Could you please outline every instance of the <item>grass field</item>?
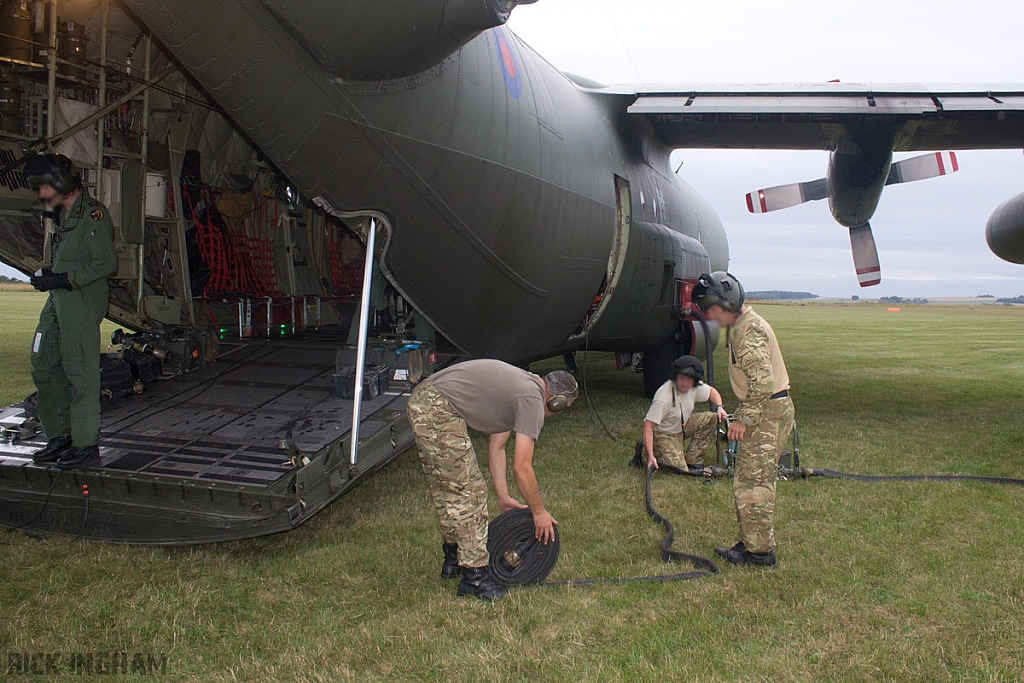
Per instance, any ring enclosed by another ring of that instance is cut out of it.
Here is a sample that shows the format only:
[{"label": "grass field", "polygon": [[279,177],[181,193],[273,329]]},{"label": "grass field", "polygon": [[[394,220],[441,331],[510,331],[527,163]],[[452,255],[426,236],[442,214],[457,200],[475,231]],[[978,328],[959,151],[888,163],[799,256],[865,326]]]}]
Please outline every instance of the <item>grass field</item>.
[{"label": "grass field", "polygon": [[[454,586],[436,577],[441,558],[435,519],[415,453],[411,452],[293,533],[250,541],[186,549],[137,549],[4,535],[0,576],[0,666],[9,652],[138,651],[168,654],[168,680],[237,681],[919,681],[1016,681],[1024,678],[1024,575],[1022,571],[1024,490],[977,484],[869,484],[824,480],[781,482],[777,520],[780,567],[770,572],[724,567],[718,576],[685,583],[520,590],[497,606],[454,597]],[[1024,314],[1019,308],[905,307],[897,315],[875,305],[758,305],[758,310],[775,325],[791,374],[805,464],[864,473],[970,473],[1024,477],[1024,364],[1020,363]],[[641,474],[626,467],[647,403],[640,395],[640,377],[616,370],[608,355],[591,354],[587,372],[591,397],[620,445],[591,423],[585,403],[549,422],[538,444],[536,468],[547,506],[559,521],[564,552],[552,578],[663,573],[657,552],[662,530],[644,515]],[[658,476],[654,502],[677,525],[677,548],[709,555],[714,545],[732,542],[734,523],[729,485]],[[13,401],[29,389],[25,352],[40,297],[0,293],[0,356],[3,399]],[[718,354],[718,377],[726,378],[724,354]],[[559,367],[551,361],[536,365],[538,371]]]},{"label": "grass field", "polygon": [[[35,390],[29,372],[29,358],[34,331],[47,295],[36,292],[27,285],[0,285],[0,405],[8,405],[21,400]],[[101,328],[101,346],[109,342],[110,334],[117,326],[105,320]]]}]

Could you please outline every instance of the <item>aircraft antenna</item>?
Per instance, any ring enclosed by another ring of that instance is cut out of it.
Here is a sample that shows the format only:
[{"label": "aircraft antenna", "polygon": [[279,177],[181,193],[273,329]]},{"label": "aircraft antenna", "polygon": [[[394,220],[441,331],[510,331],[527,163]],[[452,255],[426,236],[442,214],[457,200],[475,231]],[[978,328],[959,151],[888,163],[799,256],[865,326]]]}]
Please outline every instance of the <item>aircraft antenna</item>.
[{"label": "aircraft antenna", "polygon": [[628,59],[640,82],[645,82],[622,36],[614,19],[608,9],[604,1],[605,0],[600,0],[600,3],[605,13],[608,17],[614,31]]}]

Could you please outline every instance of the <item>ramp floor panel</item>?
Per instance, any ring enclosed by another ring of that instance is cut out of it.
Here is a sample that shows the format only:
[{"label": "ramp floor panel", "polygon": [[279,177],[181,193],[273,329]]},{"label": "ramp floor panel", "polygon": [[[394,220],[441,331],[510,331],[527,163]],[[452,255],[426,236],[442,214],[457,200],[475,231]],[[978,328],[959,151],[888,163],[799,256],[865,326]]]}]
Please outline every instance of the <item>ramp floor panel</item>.
[{"label": "ramp floor panel", "polygon": [[[197,371],[149,384],[143,394],[117,400],[102,413],[101,458],[105,469],[268,486],[293,469],[288,446],[296,447],[304,453],[315,453],[345,437],[351,429],[353,401],[336,397],[333,379],[337,346],[309,335],[278,341],[262,341],[226,346],[220,358]],[[365,400],[362,407],[362,434],[371,434],[383,426],[364,419],[385,407],[404,412],[406,397],[398,391]],[[41,434],[35,439],[0,445],[0,459],[30,459],[31,451],[46,442]]]}]

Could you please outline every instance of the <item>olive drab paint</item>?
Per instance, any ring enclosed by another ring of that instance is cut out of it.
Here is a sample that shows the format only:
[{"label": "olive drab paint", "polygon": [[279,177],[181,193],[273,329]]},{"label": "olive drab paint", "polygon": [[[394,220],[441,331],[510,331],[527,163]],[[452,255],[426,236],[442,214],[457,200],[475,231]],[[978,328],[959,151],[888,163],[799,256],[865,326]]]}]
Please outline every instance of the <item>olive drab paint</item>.
[{"label": "olive drab paint", "polygon": [[[380,262],[382,273],[433,327],[468,355],[520,363],[577,349],[637,351],[666,343],[679,330],[677,281],[728,266],[728,245],[722,223],[708,203],[673,173],[668,160],[672,150],[638,122],[626,120],[625,103],[572,82],[502,25],[518,3],[505,0],[454,0],[442,4],[405,0],[348,0],[340,4],[295,0],[267,3],[251,0],[128,0],[125,4],[303,194],[333,212],[374,212],[387,236]],[[232,26],[232,45],[225,50],[222,29]],[[588,316],[598,298],[601,315]]]},{"label": "olive drab paint", "polygon": [[[72,291],[60,288],[49,291],[32,343],[31,374],[37,389],[37,411],[40,422],[48,439],[70,434],[76,448],[98,444],[100,424],[100,325],[107,312],[109,292],[107,279],[116,272],[117,259],[113,243],[113,228],[106,208],[83,191],[64,218],[54,237],[52,272],[67,274],[72,286]],[[75,388],[75,396],[71,396],[69,385]]]}]

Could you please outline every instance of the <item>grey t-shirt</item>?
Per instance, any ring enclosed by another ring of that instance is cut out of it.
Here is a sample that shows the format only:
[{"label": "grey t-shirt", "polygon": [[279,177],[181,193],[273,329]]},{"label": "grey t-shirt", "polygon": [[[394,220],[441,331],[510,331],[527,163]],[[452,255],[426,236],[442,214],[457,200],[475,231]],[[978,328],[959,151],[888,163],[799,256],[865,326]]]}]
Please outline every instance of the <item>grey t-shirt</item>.
[{"label": "grey t-shirt", "polygon": [[538,376],[498,360],[480,359],[462,362],[436,373],[425,380],[444,395],[470,428],[490,435],[511,431],[537,439],[544,424],[545,389],[542,379]]}]

